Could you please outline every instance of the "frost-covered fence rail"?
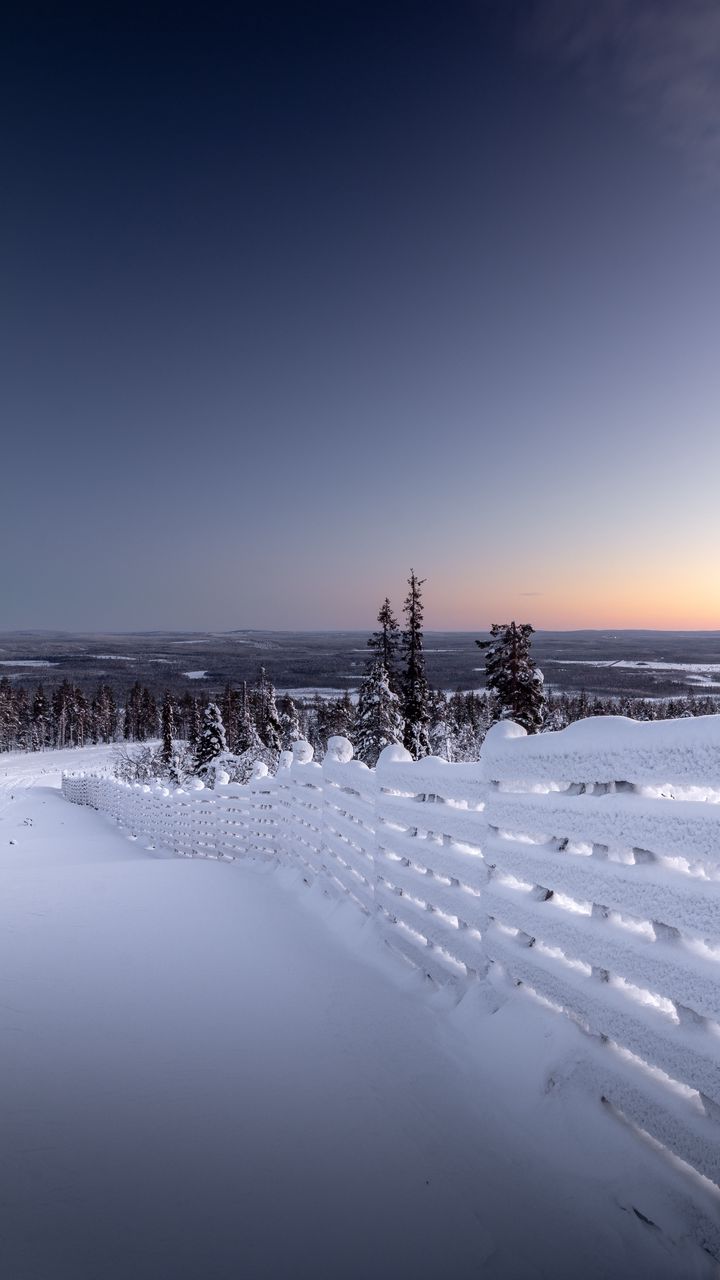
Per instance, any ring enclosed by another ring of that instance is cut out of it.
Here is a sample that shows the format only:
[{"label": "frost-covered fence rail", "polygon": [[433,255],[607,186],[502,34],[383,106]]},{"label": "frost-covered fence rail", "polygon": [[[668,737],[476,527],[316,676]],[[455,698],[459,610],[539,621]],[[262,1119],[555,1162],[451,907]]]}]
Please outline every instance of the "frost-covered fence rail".
[{"label": "frost-covered fence rail", "polygon": [[403,749],[387,748],[377,766],[375,877],[376,904],[382,920],[392,926],[388,940],[431,977],[442,982],[452,982],[461,987],[488,968],[479,930],[484,919],[482,893],[487,873],[481,850],[485,834],[483,794],[477,765],[450,764],[434,758],[414,763]]},{"label": "frost-covered fence rail", "polygon": [[63,794],[72,802],[91,806],[107,813],[128,829],[132,837],[141,838],[185,856],[224,858],[247,856],[284,856],[286,845],[285,818],[280,799],[280,779],[269,777],[258,768],[258,776],[245,786],[229,784],[212,791],[201,786],[188,788],[174,787],[160,781],[153,784],[127,783],[113,778],[79,774],[64,774],[62,781]]},{"label": "frost-covered fence rail", "polygon": [[489,958],[609,1044],[595,1082],[603,1096],[646,1131],[714,1181],[720,1178],[720,717],[647,724],[612,718],[583,721],[562,732],[528,738],[514,725],[497,726],[488,737],[480,766],[487,788],[483,853],[490,874],[482,896],[487,918],[482,937]]},{"label": "frost-covered fence rail", "polygon": [[323,765],[314,764],[309,744],[297,742],[273,778],[259,771],[248,785],[222,784],[211,790],[123,784],[108,778],[65,776],[62,787],[67,798],[109,812],[133,834],[186,855],[222,858],[257,856],[278,859],[348,898],[382,926],[388,942],[431,978],[463,991],[490,971],[518,982],[592,1034],[603,1050],[588,1054],[584,1071],[598,1095],[696,1169],[720,1185],[720,716],[645,724],[614,718],[591,719],[557,733],[527,737],[515,724],[498,725],[488,734],[479,764],[451,764],[432,758],[414,763],[401,747],[387,747],[374,771],[354,760],[346,739],[332,739]]}]

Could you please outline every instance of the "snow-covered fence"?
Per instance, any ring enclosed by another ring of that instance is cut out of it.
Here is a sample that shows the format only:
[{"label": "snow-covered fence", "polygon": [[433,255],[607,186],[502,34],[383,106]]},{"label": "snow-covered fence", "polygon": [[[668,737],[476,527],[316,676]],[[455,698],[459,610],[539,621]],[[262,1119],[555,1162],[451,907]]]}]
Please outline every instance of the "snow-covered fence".
[{"label": "snow-covered fence", "polygon": [[332,739],[323,765],[314,764],[309,746],[299,742],[273,778],[259,773],[247,786],[220,783],[213,791],[127,784],[104,778],[66,775],[62,788],[69,799],[105,810],[136,834],[186,855],[232,858],[250,855],[276,858],[348,897],[381,924],[389,943],[436,981],[454,984],[461,993],[490,970],[524,986],[592,1034],[605,1051],[588,1055],[584,1070],[594,1089],[643,1130],[715,1182],[720,1183],[720,716],[644,724],[612,717],[584,721],[558,733],[528,737],[515,725],[503,723],[489,732],[479,764],[451,764],[432,758],[414,763],[401,747],[387,748],[374,771],[354,760],[346,739]]},{"label": "snow-covered fence", "polygon": [[484,917],[482,893],[487,873],[481,850],[485,834],[483,792],[478,765],[451,764],[434,758],[414,763],[403,749],[388,748],[376,769],[376,904],[382,919],[395,927],[388,933],[393,945],[438,982],[452,982],[463,987],[488,966],[479,931]]},{"label": "snow-covered fence", "polygon": [[107,776],[63,774],[62,790],[68,800],[104,811],[129,830],[133,837],[142,837],[152,844],[168,848],[181,855],[232,859],[243,856],[277,857],[285,854],[284,830],[279,820],[281,783],[278,778],[268,776],[264,765],[250,783],[242,787],[233,784],[219,786],[214,792],[198,785],[186,790],[160,781],[153,784],[123,782]]},{"label": "snow-covered fence", "polygon": [[595,1081],[602,1095],[642,1128],[713,1180],[720,1179],[720,716],[643,725],[615,718],[587,720],[558,733],[528,738],[514,725],[497,726],[489,735],[480,766],[486,792],[483,855],[490,874],[482,896],[488,920],[482,931],[486,954],[513,977],[619,1050],[594,1061]]}]

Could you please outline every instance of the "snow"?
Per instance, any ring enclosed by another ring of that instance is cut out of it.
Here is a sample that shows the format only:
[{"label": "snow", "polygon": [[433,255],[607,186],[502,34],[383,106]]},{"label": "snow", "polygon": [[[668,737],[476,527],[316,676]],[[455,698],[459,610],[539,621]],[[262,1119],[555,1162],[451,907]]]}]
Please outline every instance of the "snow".
[{"label": "snow", "polygon": [[[582,1078],[609,1072],[609,1053],[523,991],[476,981],[459,1003],[452,988],[437,990],[388,949],[378,922],[306,881],[302,869],[246,859],[231,864],[171,856],[90,809],[66,803],[57,792],[60,768],[102,769],[113,748],[0,758],[0,964],[5,1053],[1,1110],[0,1191],[5,1207],[4,1273],[25,1280],[158,1280],[342,1277],[349,1280],[483,1276],[481,1280],[569,1280],[629,1275],[708,1280],[717,1270],[697,1242],[719,1202],[699,1180],[688,1203],[686,1177],[593,1098]],[[312,797],[322,772],[300,749],[289,773],[301,795]],[[366,787],[374,774],[351,759],[341,738],[333,746],[333,768]],[[363,806],[362,797],[336,788],[334,803]],[[411,768],[397,754],[387,768]],[[143,805],[152,792],[129,788]],[[633,1106],[632,1089],[625,1076],[627,1109]]]},{"label": "snow", "polygon": [[492,727],[483,744],[481,776],[488,781],[510,781],[522,778],[523,782],[552,780],[554,784],[601,783],[626,780],[655,787],[666,783],[717,788],[720,778],[720,716],[712,715],[654,722],[641,722],[618,716],[590,717],[572,724],[560,732],[539,734],[525,738],[518,726],[503,722]]},{"label": "snow", "polygon": [[136,657],[131,655],[111,654],[88,654],[87,656],[94,659],[105,660],[112,660],[130,662],[136,661]]},{"label": "snow", "polygon": [[599,660],[577,659],[560,659],[546,658],[545,662],[566,666],[575,665],[610,668],[644,669],[670,671],[681,671],[702,674],[715,674],[720,673],[720,663],[691,663],[645,660]]},{"label": "snow", "polygon": [[353,702],[357,702],[357,692],[351,689],[335,687],[295,687],[277,689],[277,695],[288,696],[300,700],[313,700],[317,697],[324,700],[328,700],[342,697],[348,694]]},{"label": "snow", "polygon": [[191,679],[202,679],[208,676],[208,671],[204,670],[196,670],[182,673],[188,678]]},{"label": "snow", "polygon": [[549,658],[545,662],[568,666],[577,666],[603,668],[645,670],[673,673],[686,676],[686,683],[706,688],[720,688],[720,681],[711,679],[712,676],[720,673],[720,663],[691,663],[644,660],[607,660],[555,659]]},{"label": "snow", "polygon": [[55,667],[59,665],[58,663],[45,660],[29,659],[18,659],[16,660],[0,660],[0,666],[5,667],[40,668],[51,667]]}]

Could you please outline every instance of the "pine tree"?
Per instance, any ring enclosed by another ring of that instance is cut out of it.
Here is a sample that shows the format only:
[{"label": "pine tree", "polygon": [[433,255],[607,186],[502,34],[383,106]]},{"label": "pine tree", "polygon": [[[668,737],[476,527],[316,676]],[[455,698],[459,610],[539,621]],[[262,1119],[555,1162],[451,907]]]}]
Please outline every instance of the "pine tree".
[{"label": "pine tree", "polygon": [[73,687],[73,722],[74,736],[76,744],[81,747],[85,744],[85,736],[90,717],[90,708],[86,697],[80,688]]},{"label": "pine tree", "polygon": [[275,689],[266,674],[265,667],[260,667],[255,693],[256,725],[257,731],[261,741],[266,748],[274,754],[279,754],[281,748],[282,730],[275,700]]},{"label": "pine tree", "polygon": [[55,745],[59,748],[73,744],[70,734],[72,703],[72,687],[66,678],[53,694],[52,701],[53,716],[55,725]]},{"label": "pine tree", "polygon": [[234,738],[230,738],[230,744],[233,752],[237,755],[241,756],[251,752],[255,758],[259,758],[263,745],[259,737],[252,713],[252,709],[246,683],[244,681],[241,686]]},{"label": "pine tree", "polygon": [[408,580],[409,590],[403,609],[407,623],[402,634],[402,649],[405,665],[401,680],[401,712],[404,723],[404,745],[416,760],[430,754],[428,730],[429,724],[429,691],[426,679],[423,649],[423,610],[421,588],[425,580],[419,580],[412,569]]},{"label": "pine tree", "polygon": [[381,628],[367,640],[368,647],[375,652],[369,664],[368,672],[372,669],[377,658],[381,660],[387,674],[390,687],[395,693],[399,692],[400,684],[398,669],[398,655],[400,647],[400,629],[393,612],[389,598],[386,597],[377,615],[377,620]]},{"label": "pine tree", "polygon": [[41,682],[37,687],[32,707],[33,739],[33,749],[42,751],[49,742],[49,725],[50,707]]},{"label": "pine tree", "polygon": [[14,693],[12,685],[9,679],[4,676],[0,680],[0,744],[5,751],[13,750],[17,741],[17,722]]},{"label": "pine tree", "polygon": [[452,762],[455,758],[448,700],[442,691],[430,692],[428,701],[429,715],[429,721],[428,734],[431,754]]},{"label": "pine tree", "polygon": [[169,692],[166,691],[161,708],[161,731],[162,743],[160,755],[164,766],[169,772],[172,768],[174,755],[174,747],[173,740],[175,733],[175,725],[173,704]]},{"label": "pine tree", "polygon": [[158,714],[156,701],[150,690],[144,687],[142,691],[140,714],[140,723],[141,741],[155,737],[158,730]]},{"label": "pine tree", "polygon": [[227,740],[229,744],[233,743],[237,735],[238,705],[238,695],[228,682],[225,687],[221,707],[222,717]]},{"label": "pine tree", "polygon": [[391,690],[387,668],[379,652],[360,688],[355,718],[354,744],[356,757],[372,767],[376,764],[379,755],[386,745],[402,742],[403,728],[399,697]]},{"label": "pine tree", "polygon": [[15,691],[15,711],[17,722],[17,746],[22,750],[30,749],[32,744],[31,708],[26,689],[18,686]]},{"label": "pine tree", "polygon": [[286,750],[291,749],[294,742],[302,738],[297,707],[291,696],[287,695],[279,700],[278,710],[281,732],[282,748]]},{"label": "pine tree", "polygon": [[197,698],[190,696],[190,700],[187,712],[187,738],[188,744],[196,756],[202,731],[202,720],[200,706]]},{"label": "pine tree", "polygon": [[196,751],[195,761],[198,772],[202,771],[214,761],[219,755],[227,750],[227,744],[220,709],[216,703],[211,702],[205,710],[202,728]]},{"label": "pine tree", "polygon": [[330,736],[342,736],[347,737],[354,742],[355,738],[356,709],[353,705],[349,692],[346,691],[340,698],[331,698],[323,699],[318,697],[316,701],[316,723],[317,745],[310,739],[313,746],[321,753],[325,752]]},{"label": "pine tree", "polygon": [[535,629],[529,624],[517,624],[513,621],[508,624],[492,624],[490,642],[475,641],[479,647],[486,648],[486,686],[492,697],[494,720],[510,719],[523,726],[529,734],[537,732],[542,727],[544,702],[543,675],[530,658],[530,642]]}]

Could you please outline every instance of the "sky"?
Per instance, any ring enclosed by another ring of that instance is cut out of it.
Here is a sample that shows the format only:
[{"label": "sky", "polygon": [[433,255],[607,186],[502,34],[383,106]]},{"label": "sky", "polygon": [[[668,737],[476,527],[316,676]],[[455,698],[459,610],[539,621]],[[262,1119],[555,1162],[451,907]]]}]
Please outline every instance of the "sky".
[{"label": "sky", "polygon": [[513,617],[541,627],[720,628],[717,489],[720,472],[720,9],[712,0],[393,0],[77,5],[26,0],[5,12],[0,50],[2,199],[0,209],[0,629],[367,628],[386,593],[399,609],[411,566],[423,577],[428,627],[474,629]]}]

